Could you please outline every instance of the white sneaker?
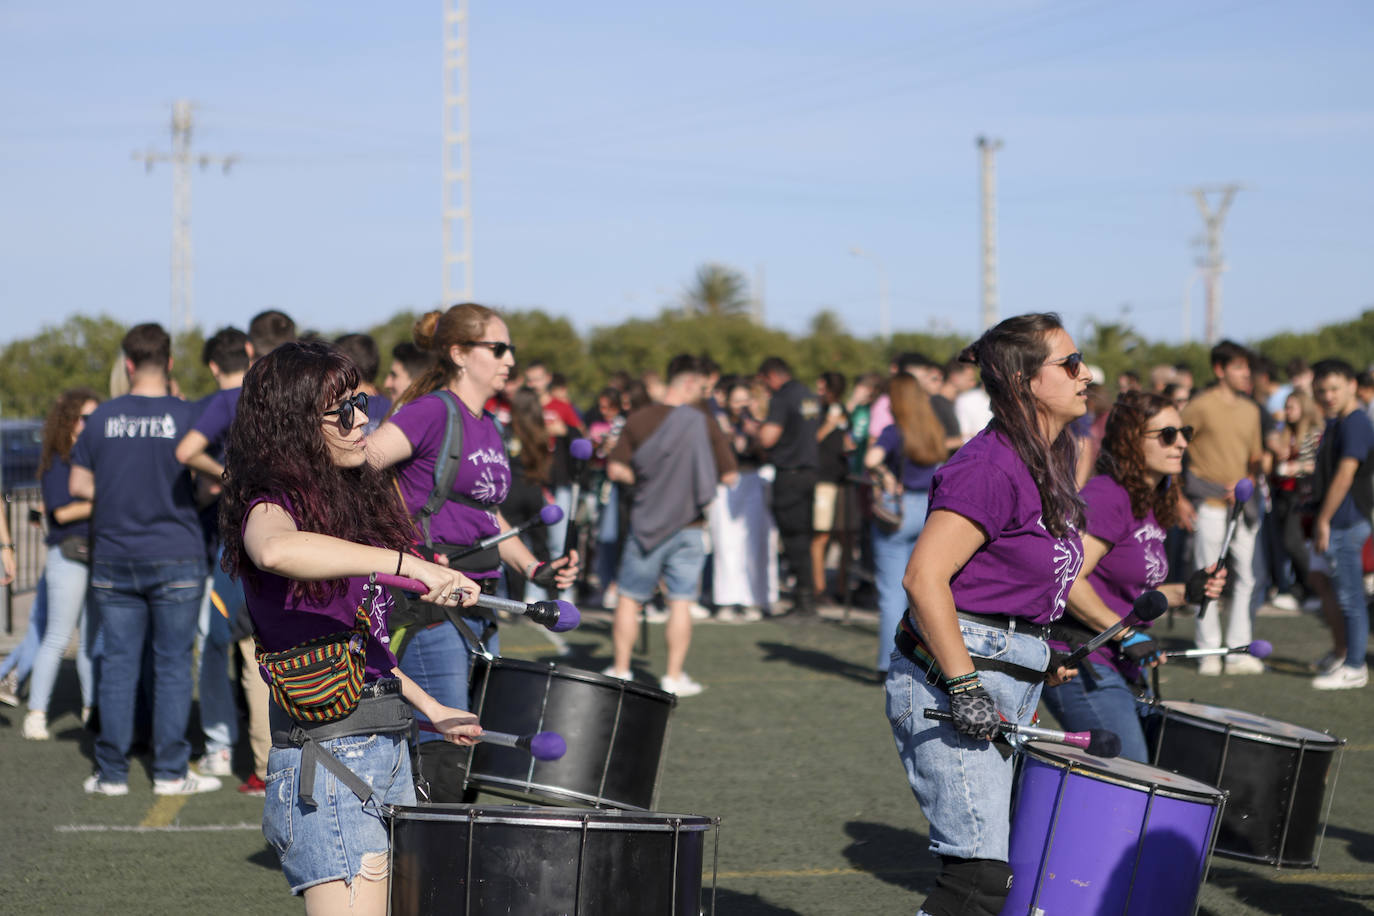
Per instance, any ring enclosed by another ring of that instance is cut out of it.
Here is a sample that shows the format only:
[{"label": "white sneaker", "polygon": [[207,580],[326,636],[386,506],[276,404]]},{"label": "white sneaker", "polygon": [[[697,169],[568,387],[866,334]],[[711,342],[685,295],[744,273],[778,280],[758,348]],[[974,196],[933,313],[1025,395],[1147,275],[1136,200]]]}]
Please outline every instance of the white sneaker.
[{"label": "white sneaker", "polygon": [[660,682],[661,689],[679,697],[687,697],[699,694],[706,688],[694,680],[684,671],[679,678],[663,677]]},{"label": "white sneaker", "polygon": [[1216,677],[1221,675],[1223,670],[1223,664],[1222,659],[1218,656],[1205,656],[1199,662],[1198,669],[1199,676]]},{"label": "white sneaker", "polygon": [[709,610],[698,602],[693,602],[689,608],[689,612],[692,619],[698,621],[710,620],[712,615]]},{"label": "white sneaker", "polygon": [[732,624],[738,622],[739,619],[734,606],[724,605],[717,608],[714,620],[719,623]]},{"label": "white sneaker", "polygon": [[218,790],[222,784],[220,780],[214,776],[200,775],[190,771],[181,779],[154,779],[154,794],[162,796],[185,795],[196,794]]},{"label": "white sneaker", "polygon": [[91,794],[110,796],[123,796],[128,794],[128,788],[127,783],[116,783],[100,781],[98,774],[94,774],[83,781],[83,788],[86,793]]},{"label": "white sneaker", "polygon": [[1314,689],[1323,690],[1335,690],[1361,688],[1368,684],[1368,668],[1366,664],[1357,668],[1341,665],[1329,674],[1320,675],[1312,680],[1311,685]]},{"label": "white sneaker", "polygon": [[625,681],[633,680],[633,673],[630,671],[619,672],[615,668],[613,664],[602,670],[601,675]]},{"label": "white sneaker", "polygon": [[13,671],[0,679],[0,703],[13,707],[19,706],[21,701],[18,695],[19,687],[17,675]]},{"label": "white sneaker", "polygon": [[763,613],[759,607],[755,606],[745,606],[739,612],[738,617],[739,621],[747,623],[760,622],[763,618]]},{"label": "white sneaker", "polygon": [[614,583],[603,591],[601,598],[601,607],[605,610],[615,610],[618,603],[618,591]]},{"label": "white sneaker", "polygon": [[50,734],[47,728],[46,712],[30,710],[26,715],[22,723],[21,732],[23,738],[30,740],[49,740]]},{"label": "white sneaker", "polygon": [[1328,675],[1334,672],[1343,665],[1344,659],[1344,654],[1338,654],[1334,652],[1329,652],[1312,663],[1312,666],[1318,675]]},{"label": "white sneaker", "polygon": [[1289,593],[1281,592],[1275,595],[1268,603],[1274,607],[1285,611],[1296,612],[1301,610],[1301,606],[1295,597]]},{"label": "white sneaker", "polygon": [[1229,675],[1250,675],[1261,674],[1265,672],[1265,666],[1260,659],[1250,655],[1232,655],[1226,657],[1224,665],[1225,673]]},{"label": "white sneaker", "polygon": [[226,776],[233,775],[231,751],[228,747],[213,751],[209,751],[196,762],[197,770],[203,774],[217,776]]},{"label": "white sneaker", "polygon": [[649,623],[654,624],[666,623],[670,616],[669,612],[665,609],[650,606],[645,608],[644,617]]}]

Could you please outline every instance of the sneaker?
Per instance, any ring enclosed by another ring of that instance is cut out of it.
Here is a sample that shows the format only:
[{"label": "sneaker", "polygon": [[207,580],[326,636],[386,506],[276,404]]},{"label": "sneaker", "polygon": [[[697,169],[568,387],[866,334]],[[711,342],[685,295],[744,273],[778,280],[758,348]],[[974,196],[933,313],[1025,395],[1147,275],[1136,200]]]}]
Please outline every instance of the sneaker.
[{"label": "sneaker", "polygon": [[255,797],[265,797],[265,791],[266,787],[265,782],[254,773],[249,775],[237,789],[238,792],[245,795]]},{"label": "sneaker", "polygon": [[666,623],[670,616],[669,612],[665,609],[650,606],[645,608],[644,617],[650,624],[657,624]]},{"label": "sneaker", "polygon": [[1281,610],[1292,612],[1296,612],[1300,610],[1301,606],[1298,601],[1292,594],[1281,592],[1275,595],[1268,603],[1272,606]]},{"label": "sneaker", "polygon": [[684,671],[678,679],[665,676],[659,681],[662,690],[680,697],[687,697],[699,694],[706,688],[694,680]]},{"label": "sneaker", "polygon": [[760,622],[764,616],[760,608],[756,606],[746,606],[739,610],[737,619],[741,622],[748,623]]},{"label": "sneaker", "polygon": [[220,780],[214,776],[200,775],[189,771],[184,777],[177,779],[154,779],[154,794],[159,796],[190,795],[218,790],[222,784]]},{"label": "sneaker", "polygon": [[626,681],[634,679],[631,671],[620,672],[615,669],[614,664],[603,669],[601,673],[602,675],[620,680]]},{"label": "sneaker", "polygon": [[1333,651],[1326,654],[1312,663],[1312,667],[1318,675],[1328,675],[1334,672],[1343,665],[1344,659],[1344,653],[1338,654]]},{"label": "sneaker", "polygon": [[1208,656],[1203,658],[1199,661],[1198,670],[1199,675],[1209,677],[1216,677],[1221,675],[1223,670],[1223,664],[1222,659],[1218,656]]},{"label": "sneaker", "polygon": [[615,610],[618,603],[618,591],[614,583],[603,591],[600,602],[601,606],[604,610]]},{"label": "sneaker", "polygon": [[227,747],[208,752],[196,762],[197,770],[203,774],[217,776],[226,776],[233,775],[231,750]]},{"label": "sneaker", "polygon": [[689,612],[692,619],[698,621],[710,620],[712,615],[710,611],[698,602],[693,602],[689,608]]},{"label": "sneaker", "polygon": [[1340,664],[1332,673],[1317,676],[1312,680],[1311,685],[1314,689],[1323,690],[1335,690],[1361,688],[1368,684],[1368,668],[1366,664],[1356,668]]},{"label": "sneaker", "polygon": [[714,618],[717,623],[732,624],[739,621],[736,610],[733,606],[725,605],[717,608]]},{"label": "sneaker", "polygon": [[123,796],[128,794],[128,783],[102,782],[97,774],[93,774],[83,782],[84,791],[89,794],[112,796]]},{"label": "sneaker", "polygon": [[23,738],[30,740],[49,740],[50,734],[47,728],[46,712],[30,710],[26,715],[22,723],[21,733]]},{"label": "sneaker", "polygon": [[1264,673],[1266,669],[1264,664],[1260,659],[1250,655],[1232,655],[1225,658],[1224,668],[1226,675],[1255,675]]},{"label": "sneaker", "polygon": [[17,675],[13,672],[0,679],[0,703],[13,707],[19,706],[21,701],[18,695],[19,687]]}]

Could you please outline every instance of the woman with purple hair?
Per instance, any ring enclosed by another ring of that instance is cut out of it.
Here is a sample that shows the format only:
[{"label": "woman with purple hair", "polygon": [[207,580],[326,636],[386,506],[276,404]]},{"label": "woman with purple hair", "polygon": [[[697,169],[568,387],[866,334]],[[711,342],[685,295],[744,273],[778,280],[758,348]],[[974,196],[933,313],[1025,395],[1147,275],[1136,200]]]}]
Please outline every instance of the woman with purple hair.
[{"label": "woman with purple hair", "polygon": [[228,440],[220,514],[224,569],[243,581],[245,600],[263,652],[283,652],[315,639],[366,629],[362,699],[350,715],[322,726],[294,719],[274,701],[270,710],[274,745],[269,755],[263,828],[294,894],[304,894],[307,913],[386,913],[389,881],[389,839],[379,806],[415,804],[408,745],[413,708],[434,723],[446,741],[470,746],[482,732],[474,715],[439,702],[399,670],[387,636],[388,593],[369,594],[369,574],[386,571],[424,582],[427,600],[446,606],[470,605],[477,600],[478,586],[459,571],[420,559],[410,551],[411,527],[382,474],[367,465],[363,444],[367,405],[353,362],[327,343],[285,343],[250,368]]},{"label": "woman with purple hair", "polygon": [[[936,887],[919,911],[927,916],[998,914],[1010,888],[1009,825],[1013,768],[1009,753],[995,745],[1001,720],[1029,724],[1045,681],[1060,682],[1071,674],[1052,662],[1046,626],[1061,616],[1082,560],[1082,505],[1074,484],[1076,446],[1067,425],[1085,412],[1089,376],[1071,338],[1054,314],[1032,314],[1005,319],[959,356],[979,366],[995,418],[936,471],[929,486],[929,513],[902,578],[911,607],[900,619],[886,684],[887,713],[910,785],[930,825],[930,849],[943,860]],[[953,722],[926,719],[925,708],[947,710]]]}]

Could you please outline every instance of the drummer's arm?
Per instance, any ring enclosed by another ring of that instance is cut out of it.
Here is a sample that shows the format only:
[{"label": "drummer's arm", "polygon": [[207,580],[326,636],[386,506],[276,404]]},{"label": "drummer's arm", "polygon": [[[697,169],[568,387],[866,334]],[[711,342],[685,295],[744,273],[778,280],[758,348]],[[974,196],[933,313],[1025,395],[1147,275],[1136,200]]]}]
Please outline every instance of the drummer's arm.
[{"label": "drummer's arm", "polygon": [[414,708],[431,721],[446,740],[463,745],[474,745],[482,732],[476,716],[466,711],[441,704],[397,667],[390,673],[401,681],[401,694]]},{"label": "drummer's arm", "polygon": [[942,509],[931,512],[913,551],[903,578],[910,606],[908,611],[945,677],[952,678],[974,672],[974,667],[960,631],[950,581],[987,539],[982,529],[972,521],[954,512]]},{"label": "drummer's arm", "polygon": [[[501,560],[519,570],[528,578],[540,562],[519,537],[512,537],[497,545]],[[578,572],[577,554],[576,550],[569,550],[568,554],[553,560],[553,567],[559,570],[556,582],[560,589],[570,587],[575,580]],[[508,531],[511,527],[502,513],[498,512],[496,516],[500,533]]]}]

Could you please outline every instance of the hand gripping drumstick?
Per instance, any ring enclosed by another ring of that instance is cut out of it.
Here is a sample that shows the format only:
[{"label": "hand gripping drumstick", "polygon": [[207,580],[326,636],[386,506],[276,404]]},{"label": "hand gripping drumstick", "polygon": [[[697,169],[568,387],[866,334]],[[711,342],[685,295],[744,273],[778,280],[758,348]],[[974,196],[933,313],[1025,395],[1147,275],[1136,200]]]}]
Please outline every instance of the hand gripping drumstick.
[{"label": "hand gripping drumstick", "polygon": [[565,556],[577,546],[579,502],[581,498],[582,481],[587,462],[594,454],[594,446],[590,440],[583,438],[575,438],[569,445],[569,452],[574,464],[575,470],[572,476],[569,519],[565,534],[563,555]]},{"label": "hand gripping drumstick", "polygon": [[[478,737],[479,741],[526,751],[536,759],[546,761],[561,759],[565,754],[567,749],[564,739],[557,732],[549,731],[523,735],[491,731],[485,731]],[[418,727],[423,731],[440,734],[440,730],[429,722],[420,722]]]},{"label": "hand gripping drumstick", "polygon": [[[1084,732],[1068,732],[1008,722],[1000,722],[999,727],[1003,733],[1017,734],[1033,739],[1049,741],[1078,747],[1097,757],[1110,758],[1119,756],[1121,749],[1121,741],[1117,734],[1108,730],[1094,728]],[[924,712],[926,719],[952,721],[952,715],[945,711],[928,707]]]},{"label": "hand gripping drumstick", "polygon": [[1248,654],[1259,659],[1267,658],[1272,652],[1272,644],[1264,640],[1257,640],[1247,645],[1233,648],[1222,647],[1218,648],[1197,648],[1185,650],[1173,650],[1163,653],[1168,658],[1195,658],[1211,656],[1220,656],[1232,654]]},{"label": "hand gripping drumstick", "polygon": [[[576,628],[580,622],[580,612],[572,603],[563,600],[535,602],[530,604],[480,593],[476,601],[477,606],[524,616],[554,632],[563,632]],[[375,580],[382,585],[394,586],[418,594],[428,593],[429,588],[421,581],[391,574],[378,573]]]},{"label": "hand gripping drumstick", "polygon": [[[1232,540],[1245,504],[1249,501],[1254,491],[1254,482],[1247,477],[1236,482],[1234,489],[1234,501],[1229,516],[1218,560],[1214,568],[1220,570],[1225,563],[1229,550],[1229,546]],[[1199,606],[1197,617],[1199,621],[1205,614],[1211,599],[1204,596]]]},{"label": "hand gripping drumstick", "polygon": [[538,514],[502,533],[486,538],[452,555],[450,559],[459,559],[480,552],[518,535],[538,525],[552,525],[562,520],[564,514],[562,509],[555,505],[544,505]]},{"label": "hand gripping drumstick", "polygon": [[1156,590],[1149,590],[1144,592],[1134,601],[1132,611],[1118,622],[1095,636],[1087,643],[1077,648],[1060,663],[1064,668],[1073,668],[1088,655],[1116,636],[1123,630],[1136,624],[1153,620],[1166,612],[1168,603],[1164,595]]}]

